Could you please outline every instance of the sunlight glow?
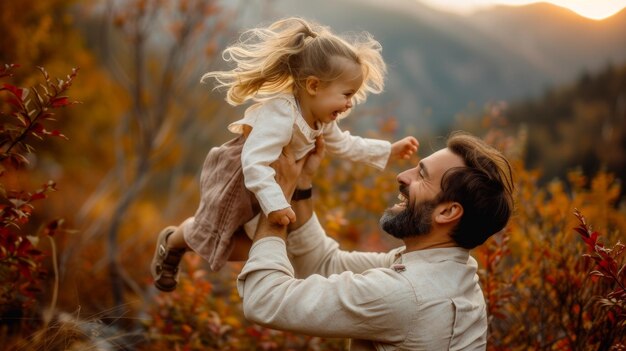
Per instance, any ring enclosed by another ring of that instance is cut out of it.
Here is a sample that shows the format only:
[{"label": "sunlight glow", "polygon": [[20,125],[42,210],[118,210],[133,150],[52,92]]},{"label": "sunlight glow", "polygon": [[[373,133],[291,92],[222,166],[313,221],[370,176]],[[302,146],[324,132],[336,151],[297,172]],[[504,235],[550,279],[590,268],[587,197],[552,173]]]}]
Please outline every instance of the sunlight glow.
[{"label": "sunlight glow", "polygon": [[517,6],[543,2],[550,3],[573,11],[582,16],[596,20],[601,20],[609,17],[617,13],[626,7],[626,0],[548,0],[544,1],[530,0],[418,0],[432,7],[442,10],[468,15],[480,10],[488,8],[497,5],[508,5]]}]

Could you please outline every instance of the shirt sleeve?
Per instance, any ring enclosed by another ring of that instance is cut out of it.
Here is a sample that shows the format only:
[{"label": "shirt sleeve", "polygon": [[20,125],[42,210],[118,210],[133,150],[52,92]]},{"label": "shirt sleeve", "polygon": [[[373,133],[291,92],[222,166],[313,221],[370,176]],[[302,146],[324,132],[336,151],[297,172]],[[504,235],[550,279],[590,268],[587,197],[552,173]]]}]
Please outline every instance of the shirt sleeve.
[{"label": "shirt sleeve", "polygon": [[297,277],[307,277],[313,274],[319,274],[326,277],[332,274],[338,274],[348,270],[354,273],[362,273],[370,268],[390,267],[404,249],[404,246],[385,253],[363,252],[348,252],[339,249],[339,244],[333,239],[327,236],[315,214],[302,226],[288,235],[287,244],[287,249]]},{"label": "shirt sleeve", "polygon": [[385,168],[388,161],[391,150],[391,145],[388,141],[375,139],[365,138],[357,136],[352,136],[349,131],[342,131],[336,122],[324,126],[324,138],[328,152],[338,156],[338,157],[350,160],[354,162],[359,162],[367,164],[381,170]]},{"label": "shirt sleeve", "polygon": [[278,210],[290,207],[280,187],[275,181],[275,170],[269,165],[279,157],[284,146],[288,144],[291,140],[293,130],[294,116],[287,100],[275,98],[253,112],[260,114],[255,118],[256,122],[243,147],[241,158],[245,184],[248,189],[254,193],[262,209],[265,214]]},{"label": "shirt sleeve", "polygon": [[336,337],[364,339],[387,343],[398,343],[405,339],[415,313],[407,304],[417,306],[416,298],[408,281],[395,271],[386,268],[372,269],[359,274],[345,272],[324,277],[320,275],[312,275],[305,279],[294,279],[294,271],[287,257],[285,243],[281,238],[271,237],[262,239],[253,244],[248,260],[238,278],[238,291],[243,300],[243,307],[246,318],[258,324],[272,328],[324,337]]}]

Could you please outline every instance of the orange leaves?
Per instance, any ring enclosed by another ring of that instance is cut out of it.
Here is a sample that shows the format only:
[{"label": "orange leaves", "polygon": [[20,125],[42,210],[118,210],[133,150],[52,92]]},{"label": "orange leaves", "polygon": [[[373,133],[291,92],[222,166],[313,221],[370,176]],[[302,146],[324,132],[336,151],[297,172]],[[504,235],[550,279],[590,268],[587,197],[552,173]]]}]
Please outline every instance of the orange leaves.
[{"label": "orange leaves", "polygon": [[474,255],[482,268],[479,270],[483,291],[487,305],[488,314],[490,319],[490,323],[494,323],[493,318],[504,320],[508,317],[505,308],[512,295],[510,288],[512,283],[514,283],[519,273],[514,276],[506,276],[502,274],[501,269],[502,260],[506,258],[510,252],[508,245],[510,234],[506,229],[493,237],[483,245],[476,249]]},{"label": "orange leaves", "polygon": [[[618,198],[614,192],[619,188],[615,178],[602,172],[587,180],[580,172],[570,172],[567,183],[556,180],[544,186],[540,185],[535,174],[516,165],[517,192],[516,211],[508,226],[510,253],[497,260],[497,236],[475,251],[481,266],[481,280],[490,311],[490,350],[505,347],[513,349],[527,349],[534,345],[539,349],[587,349],[624,342],[624,337],[607,329],[608,316],[595,301],[599,295],[604,295],[604,304],[611,300],[606,296],[611,292],[599,274],[619,270],[620,266],[609,259],[617,254],[623,255],[622,246],[619,242],[611,252],[599,244],[599,232],[590,230],[583,218],[577,216],[581,224],[576,230],[583,240],[576,240],[571,231],[575,217],[570,214],[573,207],[584,208],[595,221],[611,234],[606,239],[614,238],[626,230],[623,219],[624,214],[615,205]],[[588,260],[582,257],[585,251],[593,253],[591,259],[596,267],[590,266]]]},{"label": "orange leaves", "polygon": [[162,293],[156,296],[149,312],[151,318],[147,320],[148,336],[149,340],[144,346],[143,350],[216,350],[225,351],[248,350],[293,350],[306,349],[331,350],[344,350],[343,341],[337,340],[330,341],[273,330],[249,323],[245,319],[241,310],[240,301],[235,286],[237,272],[241,269],[241,265],[227,266],[217,274],[204,271],[205,264],[202,258],[193,254],[188,254],[184,258],[179,286],[175,292],[166,294]]},{"label": "orange leaves", "polygon": [[332,236],[336,236],[340,234],[343,228],[344,228],[349,224],[342,209],[334,209],[333,211],[329,211],[324,218],[324,220],[327,224],[325,228],[327,234]]},{"label": "orange leaves", "polygon": [[396,172],[392,170],[378,171],[366,165],[352,163],[327,157],[323,162],[318,172],[319,176],[314,179],[316,212],[328,234],[336,239],[347,249],[353,249],[358,245],[362,249],[371,249],[377,251],[386,249],[380,240],[385,236],[380,233],[378,221],[385,208],[389,206],[390,194],[397,194]]},{"label": "orange leaves", "polygon": [[207,280],[199,266],[201,259],[187,255],[183,267],[187,268],[177,290],[170,294],[161,294],[155,300],[151,313],[153,319],[150,324],[150,336],[152,349],[175,349],[180,347],[191,350],[216,349],[227,349],[231,327],[223,321],[219,314],[214,310],[215,300],[212,283]]},{"label": "orange leaves", "polygon": [[[606,239],[614,241],[626,231],[624,210],[619,208],[619,182],[610,174],[602,172],[588,178],[578,170],[568,173],[568,181],[554,180],[546,184],[540,182],[540,170],[527,170],[521,161],[513,161],[517,189],[515,201],[516,210],[508,225],[505,241],[500,233],[473,252],[480,265],[479,274],[489,313],[489,350],[520,350],[539,349],[543,350],[604,349],[624,342],[624,334],[607,327],[611,318],[617,319],[617,312],[610,314],[601,308],[601,304],[615,302],[615,295],[608,296],[611,292],[604,278],[588,272],[619,268],[606,259],[606,255],[617,253],[621,248],[611,253],[603,249],[597,252],[598,263],[581,256],[591,248],[598,248],[599,232],[578,230],[584,240],[580,240],[571,232],[577,217],[571,215],[572,208],[579,208],[607,234]],[[498,135],[491,133],[493,143],[515,151],[516,147],[502,141]]]}]

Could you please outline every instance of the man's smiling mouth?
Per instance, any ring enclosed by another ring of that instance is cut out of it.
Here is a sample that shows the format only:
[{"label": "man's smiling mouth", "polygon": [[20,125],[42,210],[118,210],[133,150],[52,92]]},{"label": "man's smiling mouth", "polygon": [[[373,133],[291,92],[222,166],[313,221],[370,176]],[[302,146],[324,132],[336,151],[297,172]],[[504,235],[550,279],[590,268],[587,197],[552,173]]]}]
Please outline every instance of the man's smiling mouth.
[{"label": "man's smiling mouth", "polygon": [[406,208],[408,203],[408,199],[403,193],[399,193],[397,198],[400,202],[395,204],[395,206]]}]

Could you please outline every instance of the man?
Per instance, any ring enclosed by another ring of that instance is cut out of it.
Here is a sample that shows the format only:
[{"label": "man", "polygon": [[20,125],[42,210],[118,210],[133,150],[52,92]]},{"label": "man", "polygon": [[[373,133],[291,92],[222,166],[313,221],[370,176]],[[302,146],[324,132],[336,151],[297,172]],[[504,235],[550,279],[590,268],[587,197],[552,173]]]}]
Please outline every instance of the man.
[{"label": "man", "polygon": [[312,199],[301,195],[302,190],[312,187],[311,179],[323,154],[323,141],[319,142],[315,153],[305,161],[295,162],[287,147],[285,154],[275,165],[277,180],[288,197],[298,189],[293,205],[298,221],[287,235],[287,227],[273,226],[264,218],[260,219],[248,260],[238,278],[238,288],[243,300],[244,313],[249,320],[268,327],[324,337],[352,338],[351,350],[484,350],[486,346],[487,320],[485,301],[478,282],[477,263],[469,254],[469,250],[481,244],[492,235],[503,229],[513,210],[511,166],[503,155],[477,138],[463,133],[455,133],[449,139],[446,147],[421,160],[417,166],[397,175],[401,201],[385,211],[380,221],[382,228],[390,234],[403,240],[405,245],[386,253],[347,252],[339,250],[337,242],[326,236],[314,213]]}]

